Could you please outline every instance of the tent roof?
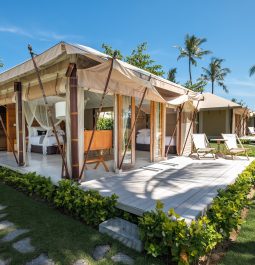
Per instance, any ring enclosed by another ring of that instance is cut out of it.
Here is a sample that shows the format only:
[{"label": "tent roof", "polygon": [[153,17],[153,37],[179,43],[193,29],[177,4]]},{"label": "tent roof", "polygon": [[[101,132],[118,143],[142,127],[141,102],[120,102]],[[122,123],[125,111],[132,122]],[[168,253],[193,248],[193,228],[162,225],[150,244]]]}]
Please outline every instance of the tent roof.
[{"label": "tent roof", "polygon": [[[203,92],[204,100],[199,102],[198,109],[199,111],[206,110],[217,109],[236,108],[242,108],[242,106],[236,103],[222,97],[206,92],[204,94]],[[197,104],[197,102],[195,101],[193,103],[195,107]]]},{"label": "tent roof", "polygon": [[[70,44],[65,42],[61,42],[48,49],[35,57],[37,65],[40,69],[44,69],[50,65],[54,64],[58,60],[60,61],[63,56],[64,59],[68,55],[76,54],[85,56],[99,63],[103,63],[107,61],[111,57],[101,52],[89,47],[77,44]],[[161,77],[157,76],[139,68],[129,64],[125,62],[120,63],[127,69],[133,72],[139,78],[146,81],[150,80],[150,84],[162,91],[160,93],[164,98],[170,95],[170,97],[186,94],[188,90],[192,95],[195,92],[190,91],[182,86],[169,81]],[[0,86],[4,84],[18,79],[30,74],[34,72],[34,67],[31,59],[30,59],[0,74]]]}]

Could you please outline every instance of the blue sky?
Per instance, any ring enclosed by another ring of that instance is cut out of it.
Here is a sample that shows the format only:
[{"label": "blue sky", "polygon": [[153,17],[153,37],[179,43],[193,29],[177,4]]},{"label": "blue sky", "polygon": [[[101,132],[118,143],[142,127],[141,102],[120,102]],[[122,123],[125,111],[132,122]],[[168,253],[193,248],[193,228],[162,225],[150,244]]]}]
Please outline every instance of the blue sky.
[{"label": "blue sky", "polygon": [[[55,1],[51,0],[37,1],[15,1],[9,0],[1,4],[0,15],[0,56],[5,66],[1,70],[5,70],[29,58],[27,47],[28,43],[32,44],[35,51],[39,53],[62,40],[73,43],[80,43],[101,50],[101,44],[106,43],[121,50],[127,56],[136,45],[144,41],[148,42],[148,49],[153,59],[164,67],[165,72],[172,67],[178,67],[177,80],[183,83],[188,79],[187,59],[177,61],[178,52],[174,45],[183,45],[184,37],[187,33],[207,38],[204,48],[211,50],[214,56],[226,59],[224,66],[229,67],[232,72],[225,81],[229,90],[229,94],[224,93],[221,88],[216,88],[216,94],[230,99],[234,97],[247,103],[251,108],[255,109],[255,77],[249,78],[248,69],[255,63],[255,47],[254,20],[255,0],[247,0],[160,0],[154,1],[150,0],[108,1],[99,0],[89,1]],[[207,66],[211,56],[207,56],[204,60],[200,61],[197,67],[192,69],[195,78],[201,74],[201,66]]]}]

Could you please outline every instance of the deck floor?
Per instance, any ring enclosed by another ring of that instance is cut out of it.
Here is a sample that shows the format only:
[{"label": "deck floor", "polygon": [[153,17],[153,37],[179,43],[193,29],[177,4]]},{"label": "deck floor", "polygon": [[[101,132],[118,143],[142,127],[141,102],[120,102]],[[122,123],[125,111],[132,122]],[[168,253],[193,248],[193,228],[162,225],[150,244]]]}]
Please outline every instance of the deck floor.
[{"label": "deck floor", "polygon": [[[86,177],[81,184],[82,189],[92,189],[97,190],[104,196],[110,195],[114,193],[118,195],[118,207],[134,214],[141,215],[146,211],[154,209],[157,200],[161,200],[165,206],[165,212],[174,207],[176,212],[188,221],[194,219],[202,213],[208,206],[216,195],[219,188],[223,188],[234,181],[238,175],[252,160],[248,161],[243,156],[234,160],[219,159],[215,160],[195,160],[185,157],[169,157],[169,159],[161,162],[150,164],[135,170],[118,174],[112,172],[106,173],[101,167],[98,171],[92,170],[85,171]],[[11,153],[0,152],[0,165],[9,167],[12,169],[21,171],[22,173],[31,172],[36,172],[41,175],[51,178],[54,183],[60,180],[61,166],[61,160],[60,155],[43,156],[39,154],[33,154],[29,156],[29,166],[18,168]]]}]

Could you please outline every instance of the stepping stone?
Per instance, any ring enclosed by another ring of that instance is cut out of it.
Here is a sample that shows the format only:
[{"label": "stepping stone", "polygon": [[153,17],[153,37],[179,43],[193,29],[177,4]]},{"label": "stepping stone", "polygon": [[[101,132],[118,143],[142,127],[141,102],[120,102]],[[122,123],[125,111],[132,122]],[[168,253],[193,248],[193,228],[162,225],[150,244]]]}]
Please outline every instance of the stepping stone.
[{"label": "stepping stone", "polygon": [[13,223],[6,220],[5,221],[1,221],[0,224],[0,230],[4,230],[10,227],[13,227],[15,225]]},{"label": "stepping stone", "polygon": [[84,259],[79,259],[81,260],[77,260],[77,261],[72,264],[74,265],[89,265],[89,263]]},{"label": "stepping stone", "polygon": [[1,211],[7,208],[8,207],[0,204],[0,211]]},{"label": "stepping stone", "polygon": [[5,213],[1,213],[3,214],[0,214],[0,219],[4,218],[9,214]]},{"label": "stepping stone", "polygon": [[12,259],[4,260],[0,259],[0,265],[6,265],[10,264],[11,260]]},{"label": "stepping stone", "polygon": [[55,264],[53,260],[49,259],[47,255],[45,254],[41,254],[41,255],[27,263],[25,264],[28,265],[53,265]]},{"label": "stepping stone", "polygon": [[31,245],[31,240],[28,236],[27,238],[21,240],[17,242],[12,244],[12,247],[15,249],[19,252],[23,254],[33,252],[35,250],[34,246]]},{"label": "stepping stone", "polygon": [[19,236],[25,233],[29,232],[29,230],[27,229],[14,229],[16,230],[12,231],[2,238],[0,241],[5,242],[9,242],[13,240]]},{"label": "stepping stone", "polygon": [[107,235],[119,241],[126,246],[130,248],[134,249],[140,253],[143,249],[143,245],[139,237],[139,230],[137,225],[120,218],[113,218],[102,222],[99,226],[99,232]]},{"label": "stepping stone", "polygon": [[110,246],[108,245],[101,245],[97,246],[94,250],[94,251],[92,255],[95,260],[98,261],[104,258],[107,253],[110,249]]},{"label": "stepping stone", "polygon": [[112,261],[122,263],[128,265],[133,265],[134,263],[134,262],[133,258],[132,258],[127,255],[123,253],[120,252],[115,255],[111,257]]}]

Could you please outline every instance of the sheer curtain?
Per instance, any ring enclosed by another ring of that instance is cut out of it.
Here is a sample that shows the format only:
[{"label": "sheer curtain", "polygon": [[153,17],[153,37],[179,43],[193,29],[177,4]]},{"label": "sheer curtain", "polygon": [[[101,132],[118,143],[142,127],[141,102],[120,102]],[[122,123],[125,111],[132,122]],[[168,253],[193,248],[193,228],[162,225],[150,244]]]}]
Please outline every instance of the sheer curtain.
[{"label": "sheer curtain", "polygon": [[[42,143],[43,149],[43,154],[47,156],[47,138],[52,131],[53,128],[49,118],[49,114],[45,105],[41,103],[41,100],[35,100],[31,101],[28,101],[24,102],[24,109],[25,117],[27,122],[28,134],[28,152],[31,152],[31,146],[32,128],[32,124],[35,119],[41,127],[45,130],[47,131],[43,141]],[[52,104],[48,105],[49,110],[50,109],[52,116],[53,121],[55,126],[59,125],[62,121],[60,118],[60,120],[55,118],[55,111],[54,104]],[[56,99],[56,102],[60,100]]]}]

